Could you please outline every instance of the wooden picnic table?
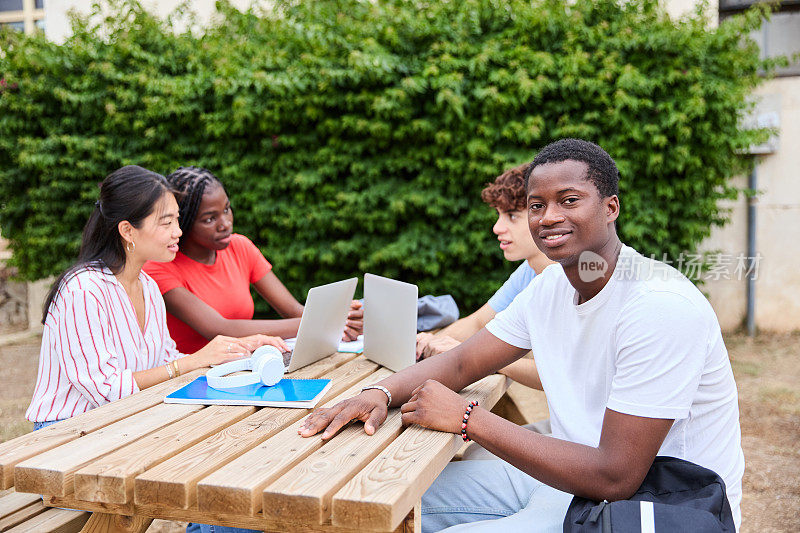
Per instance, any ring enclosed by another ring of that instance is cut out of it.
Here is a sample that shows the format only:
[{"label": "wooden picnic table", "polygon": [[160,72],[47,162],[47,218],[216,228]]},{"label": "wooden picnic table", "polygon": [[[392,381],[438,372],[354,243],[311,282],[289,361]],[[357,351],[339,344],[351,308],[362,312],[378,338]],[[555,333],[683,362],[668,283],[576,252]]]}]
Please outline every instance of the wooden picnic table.
[{"label": "wooden picnic table", "polygon": [[[75,417],[0,444],[0,490],[14,486],[17,492],[42,494],[46,505],[94,512],[82,531],[144,532],[154,518],[236,526],[268,531],[336,532],[387,531],[420,531],[419,503],[424,492],[461,447],[461,436],[424,429],[418,426],[402,427],[399,409],[392,409],[383,425],[371,436],[365,435],[362,423],[351,424],[326,443],[318,436],[303,439],[296,431],[310,410],[241,406],[205,406],[162,403],[165,396],[206,372],[197,370]],[[289,375],[295,378],[330,378],[333,385],[320,404],[329,406],[359,392],[361,388],[392,373],[357,354],[337,353]],[[494,405],[507,390],[509,379],[494,374],[462,390],[461,395],[486,407]]]}]

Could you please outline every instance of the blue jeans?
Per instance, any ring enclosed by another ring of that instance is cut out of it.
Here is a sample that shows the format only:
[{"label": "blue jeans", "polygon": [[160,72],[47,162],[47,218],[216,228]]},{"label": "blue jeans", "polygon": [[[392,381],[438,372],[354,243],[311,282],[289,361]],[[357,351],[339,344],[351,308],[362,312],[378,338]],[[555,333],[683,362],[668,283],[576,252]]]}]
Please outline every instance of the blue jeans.
[{"label": "blue jeans", "polygon": [[503,461],[499,460],[463,461],[449,463],[422,498],[422,533],[441,531],[479,533],[500,531],[504,533],[527,532],[549,532],[560,533],[563,529],[563,520],[573,496],[548,486]]},{"label": "blue jeans", "polygon": [[56,423],[62,421],[60,420],[53,420],[55,421],[34,422],[34,426],[33,431],[37,431],[38,430]]},{"label": "blue jeans", "polygon": [[[254,530],[227,526],[211,525],[199,524],[201,533],[260,533],[260,530]],[[187,526],[187,533],[189,532],[189,528]],[[199,525],[197,524],[189,524],[192,525]]]}]

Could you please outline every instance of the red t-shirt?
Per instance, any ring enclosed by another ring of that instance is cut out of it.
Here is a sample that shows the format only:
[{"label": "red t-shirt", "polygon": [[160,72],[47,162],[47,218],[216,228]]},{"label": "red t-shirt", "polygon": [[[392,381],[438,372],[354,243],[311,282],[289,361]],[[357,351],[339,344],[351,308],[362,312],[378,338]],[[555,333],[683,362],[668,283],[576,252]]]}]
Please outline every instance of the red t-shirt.
[{"label": "red t-shirt", "polygon": [[[253,319],[254,304],[250,291],[250,284],[259,281],[273,268],[258,249],[246,236],[233,234],[229,246],[223,250],[218,251],[214,265],[206,265],[198,262],[178,251],[173,262],[147,262],[143,270],[155,280],[162,295],[175,288],[184,287],[227,319]],[[209,342],[189,325],[167,312],[167,323],[170,335],[175,342],[179,351],[183,353],[194,353]]]}]

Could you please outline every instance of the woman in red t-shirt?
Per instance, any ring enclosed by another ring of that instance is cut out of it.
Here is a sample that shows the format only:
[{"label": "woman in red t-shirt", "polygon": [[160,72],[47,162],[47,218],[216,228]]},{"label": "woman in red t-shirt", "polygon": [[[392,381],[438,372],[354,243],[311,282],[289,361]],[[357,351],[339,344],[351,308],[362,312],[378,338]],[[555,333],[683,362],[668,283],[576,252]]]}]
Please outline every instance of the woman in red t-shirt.
[{"label": "woman in red t-shirt", "polygon": [[[167,320],[169,331],[179,350],[186,352],[206,344],[210,338],[220,334],[237,337],[260,333],[288,338],[297,334],[303,307],[291,294],[274,273],[270,264],[248,237],[232,233],[233,214],[229,200],[221,181],[208,170],[192,166],[180,168],[166,178],[179,195],[180,226],[183,233],[175,260],[170,263],[148,263],[144,270],[157,282],[168,312]],[[254,304],[250,291],[251,283],[257,291],[284,319],[272,320],[253,320]],[[344,334],[347,340],[354,340],[363,328],[363,313],[359,302],[353,301]]]}]

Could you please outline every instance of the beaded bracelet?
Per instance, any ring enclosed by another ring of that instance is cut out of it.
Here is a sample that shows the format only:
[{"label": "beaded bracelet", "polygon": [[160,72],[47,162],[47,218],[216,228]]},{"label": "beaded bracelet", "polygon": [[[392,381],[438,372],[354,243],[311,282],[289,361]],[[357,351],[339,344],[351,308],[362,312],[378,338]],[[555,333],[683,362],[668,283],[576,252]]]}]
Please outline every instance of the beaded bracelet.
[{"label": "beaded bracelet", "polygon": [[466,430],[468,421],[471,413],[474,407],[478,406],[478,401],[473,401],[467,406],[462,422],[461,431],[461,435],[464,442],[468,442],[472,440],[467,436],[467,432]]},{"label": "beaded bracelet", "polygon": [[166,369],[169,377],[168,378],[168,379],[172,379],[175,377],[173,368],[172,367],[170,363],[167,363],[165,366]]}]

